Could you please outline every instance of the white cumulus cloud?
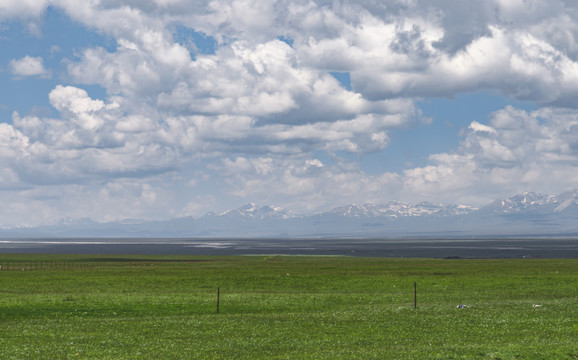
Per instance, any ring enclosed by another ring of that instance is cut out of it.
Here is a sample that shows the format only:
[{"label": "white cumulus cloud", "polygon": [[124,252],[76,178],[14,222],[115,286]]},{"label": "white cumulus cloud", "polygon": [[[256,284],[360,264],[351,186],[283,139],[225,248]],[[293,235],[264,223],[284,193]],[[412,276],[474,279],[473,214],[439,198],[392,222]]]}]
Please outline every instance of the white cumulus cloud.
[{"label": "white cumulus cloud", "polygon": [[50,72],[44,68],[43,60],[41,57],[37,57],[25,56],[24,58],[12,60],[9,65],[11,70],[14,75],[21,76],[35,76],[48,77],[50,76]]}]

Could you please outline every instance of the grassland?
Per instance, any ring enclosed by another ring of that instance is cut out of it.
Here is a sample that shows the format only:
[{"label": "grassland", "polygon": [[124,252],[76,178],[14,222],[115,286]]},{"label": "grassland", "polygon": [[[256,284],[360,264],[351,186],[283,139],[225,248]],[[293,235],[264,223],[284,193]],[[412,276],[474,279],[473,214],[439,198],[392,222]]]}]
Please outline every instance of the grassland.
[{"label": "grassland", "polygon": [[[0,271],[0,359],[9,359],[421,359],[578,359],[578,260],[459,260],[268,256],[242,257],[173,257],[0,255],[0,262],[10,261],[13,269]],[[417,283],[417,308],[414,308],[414,283]],[[218,287],[220,291],[220,312],[216,313]],[[469,305],[464,309],[455,308],[459,304]],[[19,263],[28,270],[18,270]]]}]

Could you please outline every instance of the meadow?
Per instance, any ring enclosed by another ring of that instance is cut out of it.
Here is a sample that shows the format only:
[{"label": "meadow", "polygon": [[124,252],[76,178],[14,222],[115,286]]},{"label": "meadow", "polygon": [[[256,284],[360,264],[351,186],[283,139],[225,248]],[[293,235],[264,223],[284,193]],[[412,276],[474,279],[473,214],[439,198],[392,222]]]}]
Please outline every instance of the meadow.
[{"label": "meadow", "polygon": [[84,255],[0,255],[0,359],[382,359],[578,359],[578,259],[470,259],[466,260],[339,257],[259,256],[106,256]]}]

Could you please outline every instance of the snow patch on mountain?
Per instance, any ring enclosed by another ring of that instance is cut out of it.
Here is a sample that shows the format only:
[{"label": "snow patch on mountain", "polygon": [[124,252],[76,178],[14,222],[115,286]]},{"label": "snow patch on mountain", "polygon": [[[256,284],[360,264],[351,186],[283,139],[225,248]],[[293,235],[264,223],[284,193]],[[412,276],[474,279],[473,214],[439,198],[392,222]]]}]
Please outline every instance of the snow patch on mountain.
[{"label": "snow patch on mountain", "polygon": [[524,192],[526,193],[518,194],[509,198],[501,198],[496,200],[483,208],[481,209],[501,213],[511,213],[523,211],[555,203],[558,201],[557,196],[553,195],[545,195],[533,192]]},{"label": "snow patch on mountain", "polygon": [[451,205],[435,204],[427,202],[423,202],[413,205],[407,203],[396,201],[391,201],[384,204],[377,204],[349,205],[333,209],[330,213],[336,215],[347,217],[353,217],[357,218],[362,217],[382,217],[395,218],[408,217],[431,216],[440,216],[463,215],[471,212],[477,210],[476,208],[464,205]]},{"label": "snow patch on mountain", "polygon": [[226,211],[222,213],[218,214],[210,213],[219,216],[226,216],[231,217],[231,216],[247,218],[262,219],[272,219],[270,218],[288,219],[296,216],[291,212],[284,209],[280,207],[272,206],[260,206],[254,203],[249,203],[239,208],[231,210]]},{"label": "snow patch on mountain", "polygon": [[559,204],[554,210],[554,212],[561,212],[573,205],[578,205],[578,189],[576,189],[576,190],[563,193],[556,197]]}]

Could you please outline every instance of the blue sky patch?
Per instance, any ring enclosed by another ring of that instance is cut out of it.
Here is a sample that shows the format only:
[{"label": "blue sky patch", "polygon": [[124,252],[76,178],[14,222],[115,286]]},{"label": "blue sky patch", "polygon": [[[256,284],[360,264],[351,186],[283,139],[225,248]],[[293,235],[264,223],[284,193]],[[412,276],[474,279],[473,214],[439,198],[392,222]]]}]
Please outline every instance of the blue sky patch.
[{"label": "blue sky patch", "polygon": [[214,38],[202,32],[195,31],[195,30],[184,26],[176,25],[173,34],[174,40],[181,45],[187,48],[193,55],[197,53],[208,55],[215,54],[218,44]]},{"label": "blue sky patch", "polygon": [[330,72],[331,75],[336,79],[337,79],[344,89],[351,91],[352,89],[351,84],[350,73],[348,72]]}]

